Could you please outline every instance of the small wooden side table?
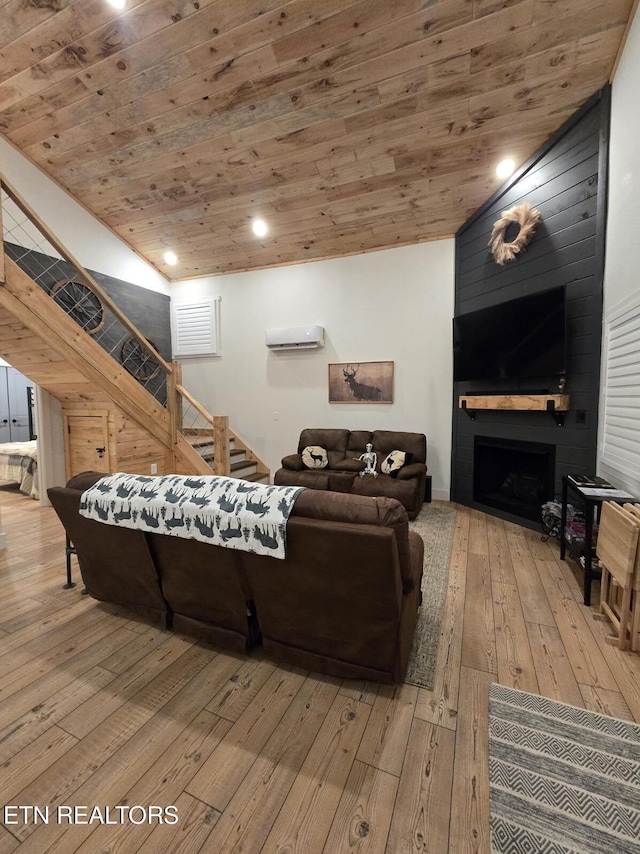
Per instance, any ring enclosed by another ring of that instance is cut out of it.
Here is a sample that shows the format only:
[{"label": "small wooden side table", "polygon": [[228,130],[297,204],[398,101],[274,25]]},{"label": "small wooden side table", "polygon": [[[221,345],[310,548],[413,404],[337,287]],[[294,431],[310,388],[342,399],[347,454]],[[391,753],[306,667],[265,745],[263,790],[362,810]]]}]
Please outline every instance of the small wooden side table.
[{"label": "small wooden side table", "polygon": [[[581,565],[581,556],[584,560],[584,604],[588,606],[591,602],[591,586],[593,578],[600,576],[600,570],[593,567],[592,559],[593,547],[593,526],[599,519],[601,505],[605,501],[613,501],[620,504],[637,501],[631,494],[613,487],[591,487],[580,483],[581,477],[577,475],[564,475],[562,481],[560,558],[565,561],[567,547],[577,563]],[[576,494],[579,500],[583,504],[585,513],[585,534],[583,550],[579,551],[568,542],[566,534],[567,518],[567,507],[569,490]]]}]

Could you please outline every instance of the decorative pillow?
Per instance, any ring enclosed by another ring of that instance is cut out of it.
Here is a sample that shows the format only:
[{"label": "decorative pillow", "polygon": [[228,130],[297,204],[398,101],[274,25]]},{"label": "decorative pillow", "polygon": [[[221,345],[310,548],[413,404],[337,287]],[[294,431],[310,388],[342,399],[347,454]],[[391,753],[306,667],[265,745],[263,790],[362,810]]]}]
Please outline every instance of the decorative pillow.
[{"label": "decorative pillow", "polygon": [[318,446],[306,446],[303,450],[301,455],[303,464],[310,469],[321,469],[327,467],[328,463],[328,458],[327,451],[324,447]]},{"label": "decorative pillow", "polygon": [[396,479],[401,468],[409,463],[413,457],[412,453],[399,450],[394,450],[388,454],[381,464],[381,472],[395,478]]}]

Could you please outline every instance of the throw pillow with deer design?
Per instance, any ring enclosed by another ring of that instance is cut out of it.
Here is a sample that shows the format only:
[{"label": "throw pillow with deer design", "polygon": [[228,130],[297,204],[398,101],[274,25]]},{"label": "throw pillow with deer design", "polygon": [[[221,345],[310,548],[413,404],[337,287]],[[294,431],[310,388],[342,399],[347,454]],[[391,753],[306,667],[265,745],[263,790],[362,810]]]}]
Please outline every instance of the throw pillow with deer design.
[{"label": "throw pillow with deer design", "polygon": [[321,469],[327,467],[328,463],[328,459],[327,450],[321,446],[306,446],[303,450],[301,455],[303,464],[310,469]]}]

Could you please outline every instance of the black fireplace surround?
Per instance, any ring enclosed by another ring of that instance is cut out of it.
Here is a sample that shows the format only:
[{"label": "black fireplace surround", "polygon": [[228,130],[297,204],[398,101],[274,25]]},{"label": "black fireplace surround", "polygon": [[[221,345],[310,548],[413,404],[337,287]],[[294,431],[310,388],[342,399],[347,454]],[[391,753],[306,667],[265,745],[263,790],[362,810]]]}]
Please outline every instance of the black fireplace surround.
[{"label": "black fireplace surround", "polygon": [[541,505],[554,497],[555,461],[555,445],[475,435],[474,440],[473,501],[539,523],[541,518]]}]

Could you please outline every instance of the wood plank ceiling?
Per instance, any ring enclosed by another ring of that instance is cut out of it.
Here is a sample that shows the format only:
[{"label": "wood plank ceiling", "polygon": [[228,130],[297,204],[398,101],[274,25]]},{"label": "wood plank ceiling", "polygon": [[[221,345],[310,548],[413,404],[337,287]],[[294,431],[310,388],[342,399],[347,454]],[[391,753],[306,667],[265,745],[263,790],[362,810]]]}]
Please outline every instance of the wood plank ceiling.
[{"label": "wood plank ceiling", "polygon": [[[496,188],[495,163],[508,154],[520,164],[609,77],[634,0],[259,0],[129,0],[120,13],[104,0],[0,0],[0,132],[170,278],[184,278],[341,255],[451,235]],[[258,240],[249,228],[253,217],[267,220],[268,237]],[[166,248],[177,252],[179,263],[171,268],[162,260]]]}]

